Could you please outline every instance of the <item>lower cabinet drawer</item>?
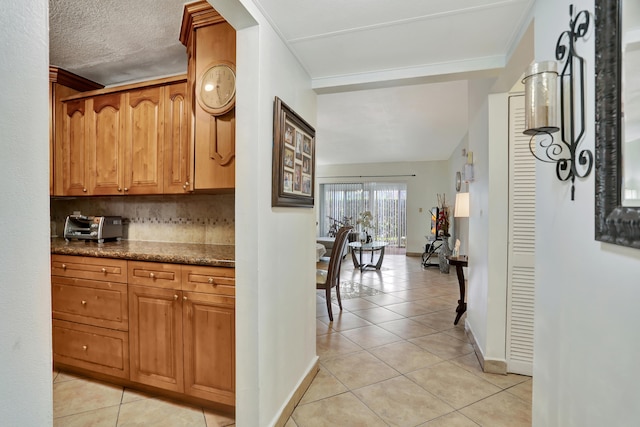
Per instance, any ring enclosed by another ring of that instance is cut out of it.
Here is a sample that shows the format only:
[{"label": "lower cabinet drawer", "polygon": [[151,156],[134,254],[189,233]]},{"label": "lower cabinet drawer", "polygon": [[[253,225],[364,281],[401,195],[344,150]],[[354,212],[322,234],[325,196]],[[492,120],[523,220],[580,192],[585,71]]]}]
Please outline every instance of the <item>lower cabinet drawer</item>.
[{"label": "lower cabinet drawer", "polygon": [[119,283],[95,281],[52,276],[52,310],[54,319],[64,320],[103,327],[124,330],[128,330],[128,318],[127,285]]},{"label": "lower cabinet drawer", "polygon": [[189,291],[228,296],[235,296],[235,268],[182,265],[182,290]]},{"label": "lower cabinet drawer", "polygon": [[128,261],[128,285],[139,285],[164,288],[167,289],[180,289],[181,280],[180,269],[181,265],[154,262],[132,261]]},{"label": "lower cabinet drawer", "polygon": [[58,255],[56,254],[51,256],[51,275],[56,276],[69,277],[125,283],[127,282],[127,260],[92,257],[65,255]]},{"label": "lower cabinet drawer", "polygon": [[127,379],[129,378],[129,345],[127,332],[108,329],[53,319],[53,352],[54,362],[73,366]]}]

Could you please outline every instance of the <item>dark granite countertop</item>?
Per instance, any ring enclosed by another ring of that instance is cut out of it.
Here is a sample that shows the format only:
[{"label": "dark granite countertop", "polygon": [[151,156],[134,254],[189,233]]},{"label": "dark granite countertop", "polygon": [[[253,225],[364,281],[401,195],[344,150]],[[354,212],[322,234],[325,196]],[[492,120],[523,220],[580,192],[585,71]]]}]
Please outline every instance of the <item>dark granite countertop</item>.
[{"label": "dark granite countertop", "polygon": [[183,243],[135,241],[124,240],[117,242],[106,242],[102,244],[95,242],[74,240],[67,242],[62,238],[53,238],[51,242],[51,254],[88,256],[134,260],[196,265],[214,266],[235,268],[235,245],[199,244]]}]

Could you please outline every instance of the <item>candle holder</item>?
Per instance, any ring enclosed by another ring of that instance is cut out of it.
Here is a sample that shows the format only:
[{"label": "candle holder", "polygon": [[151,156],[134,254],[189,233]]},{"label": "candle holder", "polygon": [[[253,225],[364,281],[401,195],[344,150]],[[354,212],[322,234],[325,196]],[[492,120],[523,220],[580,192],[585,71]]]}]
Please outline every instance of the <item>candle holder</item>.
[{"label": "candle holder", "polygon": [[[593,155],[591,150],[578,148],[585,131],[585,83],[584,60],[576,51],[576,41],[586,35],[590,22],[590,16],[588,10],[583,10],[574,15],[574,8],[571,4],[569,12],[570,16],[569,29],[561,33],[556,44],[556,60],[564,63],[559,76],[554,61],[536,63],[529,67],[523,82],[525,86],[525,129],[524,134],[531,135],[529,146],[531,152],[536,159],[544,162],[556,164],[556,177],[562,181],[571,181],[571,201],[575,198],[575,178],[587,178],[593,167]],[[558,76],[560,88],[560,126],[557,125],[557,94]],[[560,130],[560,141],[555,140],[553,134]]]}]

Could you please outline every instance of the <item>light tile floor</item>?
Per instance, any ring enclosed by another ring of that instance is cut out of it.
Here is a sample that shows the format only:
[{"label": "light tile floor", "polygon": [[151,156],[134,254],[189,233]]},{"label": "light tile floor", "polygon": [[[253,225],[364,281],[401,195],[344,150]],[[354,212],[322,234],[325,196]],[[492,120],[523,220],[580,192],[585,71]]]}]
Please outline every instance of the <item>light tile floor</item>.
[{"label": "light tile floor", "polygon": [[[386,255],[381,271],[355,271],[349,258],[342,265],[343,312],[334,302],[334,322],[329,322],[323,291],[317,291],[317,353],[320,358],[320,370],[285,427],[330,426],[426,426],[430,427],[503,426],[515,427],[531,425],[531,377],[516,375],[497,375],[483,373],[464,331],[464,315],[457,327],[453,325],[458,295],[458,287],[454,268],[449,275],[440,273],[437,267],[422,269],[419,259],[400,255]],[[54,423],[56,427],[104,426],[205,427],[234,425],[234,420],[208,410],[185,405],[62,372],[53,371]]]},{"label": "light tile floor", "polygon": [[442,274],[437,267],[422,268],[420,259],[401,255],[386,255],[381,271],[355,271],[349,258],[342,264],[343,309],[341,313],[333,292],[334,322],[329,321],[323,291],[317,291],[317,353],[320,358],[320,370],[285,427],[346,426],[462,426],[515,427],[531,425],[531,377],[511,374],[505,375],[483,373],[464,329],[465,314],[457,326],[453,325],[459,292],[455,269],[450,269],[450,274]]}]

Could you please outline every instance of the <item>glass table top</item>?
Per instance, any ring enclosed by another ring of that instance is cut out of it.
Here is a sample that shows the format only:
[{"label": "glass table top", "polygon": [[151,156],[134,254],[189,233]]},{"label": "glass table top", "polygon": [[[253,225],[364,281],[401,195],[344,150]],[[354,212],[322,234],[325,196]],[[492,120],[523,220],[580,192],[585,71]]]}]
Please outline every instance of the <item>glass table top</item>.
[{"label": "glass table top", "polygon": [[375,249],[379,249],[388,245],[388,242],[378,241],[368,242],[370,243],[353,242],[349,243],[349,247],[356,249],[361,249],[365,250],[370,249],[368,250]]}]

